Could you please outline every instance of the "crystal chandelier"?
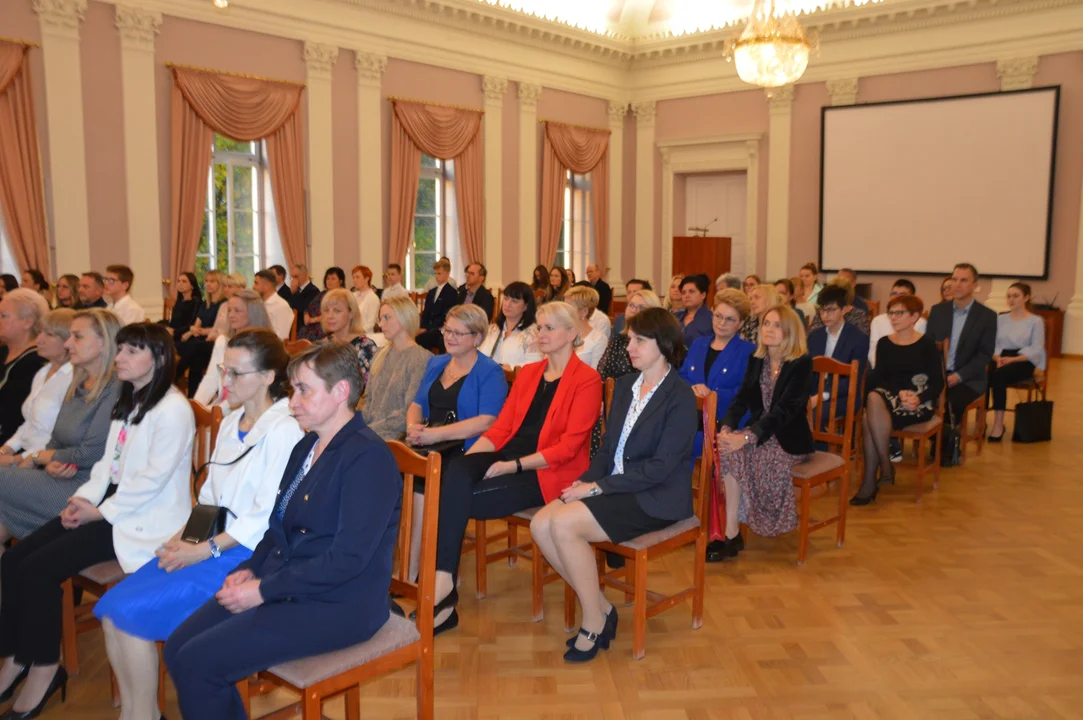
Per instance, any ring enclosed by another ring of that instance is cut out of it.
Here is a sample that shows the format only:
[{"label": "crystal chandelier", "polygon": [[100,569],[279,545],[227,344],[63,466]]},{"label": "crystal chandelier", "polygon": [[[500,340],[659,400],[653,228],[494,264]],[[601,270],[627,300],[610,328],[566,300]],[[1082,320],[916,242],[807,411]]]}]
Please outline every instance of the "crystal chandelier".
[{"label": "crystal chandelier", "polygon": [[756,0],[748,23],[738,37],[730,42],[726,50],[727,60],[734,60],[739,78],[748,83],[769,88],[792,84],[802,76],[807,67],[810,53],[818,44],[818,37],[814,36],[811,42],[793,12],[781,12],[776,9],[775,0]]}]

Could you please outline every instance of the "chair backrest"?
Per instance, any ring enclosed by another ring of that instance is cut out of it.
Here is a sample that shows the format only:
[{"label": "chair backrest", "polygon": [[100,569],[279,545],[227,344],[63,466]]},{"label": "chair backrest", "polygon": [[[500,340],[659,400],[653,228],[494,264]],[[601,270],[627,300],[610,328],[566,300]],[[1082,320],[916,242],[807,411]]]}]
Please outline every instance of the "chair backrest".
[{"label": "chair backrest", "polygon": [[1040,315],[1043,321],[1047,366],[1048,368],[1048,360],[1053,357],[1061,349],[1054,346],[1054,319],[1052,315]]},{"label": "chair backrest", "polygon": [[293,320],[290,331],[289,341],[295,341],[297,338],[297,330],[302,318],[300,312],[295,310],[293,313]]},{"label": "chair backrest", "polygon": [[306,339],[302,339],[300,340],[292,340],[288,341],[284,344],[288,354],[292,357],[313,346],[312,342]]},{"label": "chair backrest", "polygon": [[391,591],[417,602],[417,625],[421,636],[431,642],[433,630],[434,594],[437,530],[439,502],[424,502],[422,524],[420,561],[417,582],[411,582],[409,577],[414,505],[414,478],[418,476],[424,477],[426,495],[431,498],[439,498],[441,475],[441,458],[439,453],[431,453],[427,456],[420,455],[399,441],[387,441],[387,445],[395,458],[398,469],[404,476],[402,505],[396,551],[396,561],[391,583]]},{"label": "chair backrest", "polygon": [[175,297],[165,297],[163,300],[163,308],[162,319],[167,322],[171,321],[171,317],[175,304]]},{"label": "chair backrest", "polygon": [[[807,407],[808,421],[815,441],[825,443],[833,451],[838,448],[837,452],[844,458],[848,473],[851,454],[849,450],[852,446],[856,400],[859,390],[859,361],[853,360],[849,365],[825,356],[813,357],[813,372],[818,377],[816,393],[810,400]],[[846,393],[845,410],[841,417],[844,421],[840,432],[836,419],[840,416],[838,411],[839,389],[843,378],[848,378],[848,389]],[[824,402],[823,397],[825,392],[829,393],[829,399]],[[814,406],[813,398],[819,399]],[[825,402],[827,413],[823,412]]]},{"label": "chair backrest", "polygon": [[511,368],[505,367],[504,372],[506,381],[510,388],[514,383],[517,377],[518,372],[520,368]]},{"label": "chair backrest", "polygon": [[615,379],[611,377],[606,379],[604,387],[603,405],[601,417],[601,435],[604,437],[606,430],[609,412],[611,408],[613,395],[615,387]]},{"label": "chair backrest", "polygon": [[504,289],[499,287],[495,295],[495,301],[491,319],[489,320],[493,323],[495,323],[502,306],[502,301]]},{"label": "chair backrest", "polygon": [[709,529],[710,495],[713,490],[713,478],[714,474],[716,434],[714,430],[717,422],[717,394],[712,391],[705,397],[696,397],[697,410],[703,419],[703,440],[700,459],[695,464],[693,480],[693,501],[702,529]]},{"label": "chair backrest", "polygon": [[869,312],[870,318],[874,318],[880,314],[880,301],[876,301],[869,300],[867,303],[869,307]]},{"label": "chair backrest", "polygon": [[[196,431],[194,440],[192,461],[194,470],[197,470],[210,460],[213,455],[216,445],[218,432],[223,419],[223,413],[221,407],[216,405],[210,409],[193,399],[189,401],[195,418]],[[206,472],[197,477],[193,477],[193,494],[197,498],[206,477]]]},{"label": "chair backrest", "polygon": [[424,305],[427,294],[427,292],[422,291],[420,292],[409,292],[410,299],[414,302],[418,309],[419,313],[424,310]]}]

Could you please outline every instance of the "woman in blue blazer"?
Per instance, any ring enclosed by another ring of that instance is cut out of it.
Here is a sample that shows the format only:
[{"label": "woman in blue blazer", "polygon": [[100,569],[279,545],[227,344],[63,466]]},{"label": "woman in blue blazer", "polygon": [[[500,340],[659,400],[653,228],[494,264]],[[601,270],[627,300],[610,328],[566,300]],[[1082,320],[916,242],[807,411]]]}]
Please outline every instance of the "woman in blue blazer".
[{"label": "woman in blue blazer", "polygon": [[289,406],[300,425],[310,430],[294,449],[284,472],[268,529],[251,557],[226,578],[221,590],[172,633],[163,654],[175,684],[183,717],[228,720],[248,718],[234,684],[252,673],[288,661],[341,649],[369,640],[389,618],[388,596],[401,507],[402,480],[391,452],[355,410],[363,386],[354,348],[337,343],[313,347],[290,361],[289,374],[294,390]]}]

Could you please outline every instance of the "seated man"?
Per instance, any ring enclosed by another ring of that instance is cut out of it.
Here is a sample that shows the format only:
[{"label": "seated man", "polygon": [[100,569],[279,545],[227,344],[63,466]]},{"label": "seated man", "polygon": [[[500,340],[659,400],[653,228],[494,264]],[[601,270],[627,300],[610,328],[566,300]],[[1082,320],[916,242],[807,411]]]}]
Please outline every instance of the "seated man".
[{"label": "seated man", "polygon": [[[625,285],[626,292],[625,297],[626,302],[634,294],[642,290],[653,290],[650,281],[634,278],[627,281]],[[625,317],[623,311],[614,318],[611,335],[620,333],[624,330],[625,324]]]},{"label": "seated man", "polygon": [[468,265],[465,271],[467,282],[458,289],[456,304],[461,305],[473,304],[481,308],[490,323],[494,320],[495,301],[492,294],[484,285],[487,278],[487,270],[483,264],[475,262]]},{"label": "seated man", "polygon": [[599,295],[599,299],[598,310],[604,315],[609,315],[612,299],[612,290],[608,283],[602,278],[599,266],[595,264],[588,264],[585,270],[588,285],[596,290]]},{"label": "seated man", "polygon": [[837,276],[847,279],[852,287],[855,291],[855,296],[852,303],[853,307],[863,310],[869,314],[869,307],[866,300],[856,294],[857,284],[857,275],[855,271],[849,268],[843,268],[838,271]]},{"label": "seated man", "polygon": [[381,300],[385,301],[397,297],[410,297],[409,293],[402,284],[402,269],[400,265],[396,263],[392,263],[387,266],[387,270],[384,274],[385,285],[380,295]]},{"label": "seated man", "polygon": [[125,325],[144,322],[146,318],[145,310],[128,294],[134,282],[134,273],[128,266],[117,264],[107,266],[104,280],[105,294],[108,303],[108,307],[114,311]]},{"label": "seated man", "polygon": [[267,314],[273,329],[280,339],[284,341],[289,339],[295,320],[295,315],[293,310],[285,300],[278,294],[275,284],[277,277],[270,268],[256,272],[253,284],[253,288],[263,300]]},{"label": "seated man", "polygon": [[442,259],[433,264],[436,286],[429,290],[425,302],[424,309],[421,315],[420,331],[417,340],[418,345],[432,351],[444,352],[444,344],[442,330],[448,310],[457,304],[458,296],[456,290],[449,282],[451,267],[449,261]]},{"label": "seated man", "polygon": [[[859,361],[858,389],[861,384],[869,351],[869,338],[852,324],[845,322],[845,317],[848,310],[846,289],[838,285],[828,285],[817,296],[817,310],[823,321],[823,325],[811,331],[808,337],[808,352],[811,357],[828,357],[840,362],[848,364],[855,360]],[[839,384],[835,415],[840,418],[845,415],[849,386],[849,378],[842,378]],[[827,379],[824,385],[823,396],[813,402],[822,403],[824,414],[830,406],[831,380]],[[819,377],[814,373],[809,395],[815,394],[819,388]],[[862,399],[859,392],[855,402],[855,411],[860,408]]]}]

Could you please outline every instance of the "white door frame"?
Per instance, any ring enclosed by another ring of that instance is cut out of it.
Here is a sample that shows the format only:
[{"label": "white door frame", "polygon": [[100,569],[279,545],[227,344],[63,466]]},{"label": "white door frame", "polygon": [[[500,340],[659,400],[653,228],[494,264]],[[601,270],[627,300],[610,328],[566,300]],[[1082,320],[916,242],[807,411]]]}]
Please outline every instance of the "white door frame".
[{"label": "white door frame", "polygon": [[758,207],[758,150],[763,135],[757,133],[667,140],[657,142],[662,158],[662,248],[660,287],[667,287],[672,273],[674,198],[674,175],[680,173],[696,173],[738,171],[746,171],[746,264],[750,274],[757,271]]}]

